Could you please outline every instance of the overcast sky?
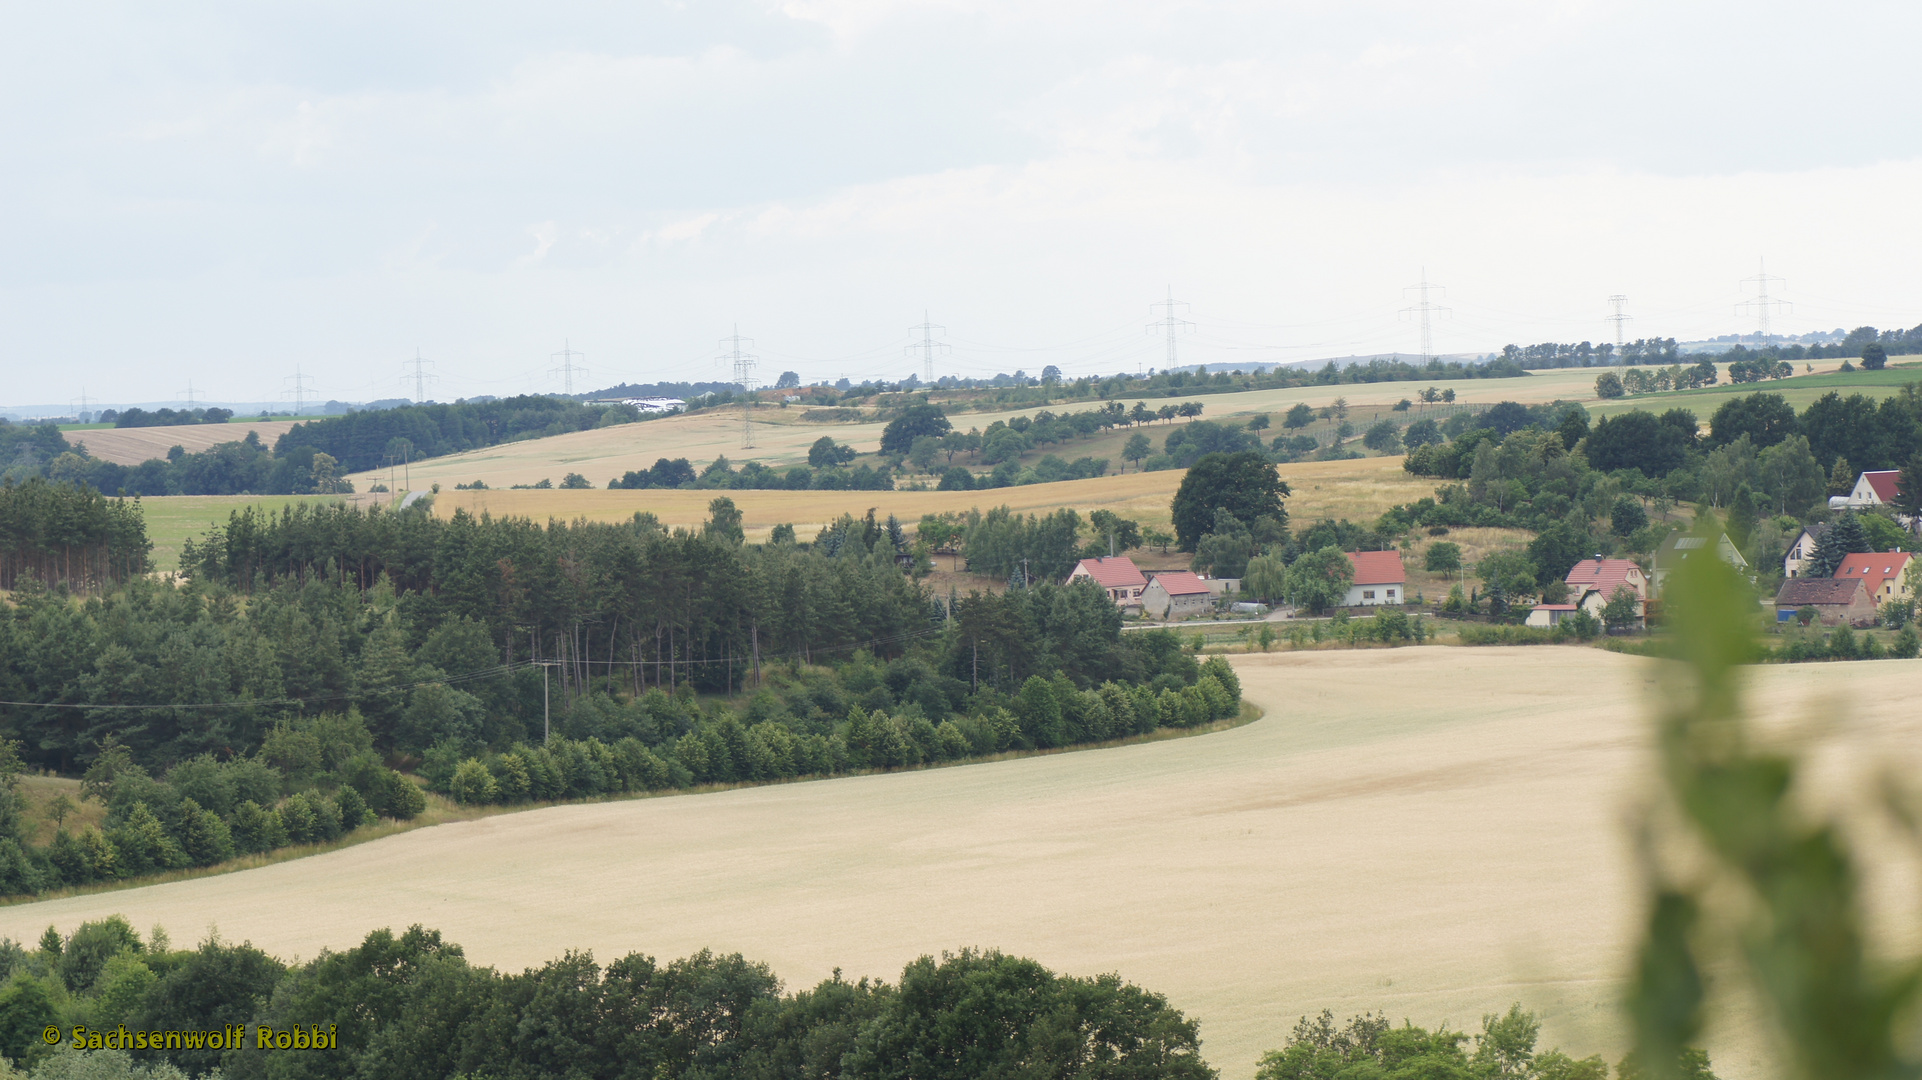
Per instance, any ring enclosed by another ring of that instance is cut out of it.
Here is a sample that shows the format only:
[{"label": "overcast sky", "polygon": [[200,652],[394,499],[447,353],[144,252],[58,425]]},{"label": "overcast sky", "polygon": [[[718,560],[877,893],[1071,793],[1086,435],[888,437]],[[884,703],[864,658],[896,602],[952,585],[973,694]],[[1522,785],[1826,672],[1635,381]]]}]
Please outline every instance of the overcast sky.
[{"label": "overcast sky", "polygon": [[1242,363],[1420,348],[1406,285],[1439,282],[1438,351],[1491,351],[1510,341],[1609,339],[1607,296],[1629,295],[1629,336],[1700,337],[1754,328],[1734,310],[1762,257],[1792,306],[1773,320],[1785,331],[1922,323],[1922,107],[1907,46],[1922,35],[1922,5],[1614,2],[1083,3],[1078,0],[726,0],[535,4],[342,2],[115,4],[10,4],[0,46],[0,404],[167,400],[186,387],[225,400],[274,400],[299,366],[323,397],[359,400],[405,395],[401,363],[419,350],[440,377],[434,397],[560,389],[551,356],[570,342],[590,368],[577,391],[621,381],[724,378],[716,343],[738,323],[766,377],[899,377],[919,368],[903,351],[924,311],[947,331],[938,373],[1132,370],[1165,362],[1149,306],[1172,289],[1195,326],[1180,339],[1181,362]]}]

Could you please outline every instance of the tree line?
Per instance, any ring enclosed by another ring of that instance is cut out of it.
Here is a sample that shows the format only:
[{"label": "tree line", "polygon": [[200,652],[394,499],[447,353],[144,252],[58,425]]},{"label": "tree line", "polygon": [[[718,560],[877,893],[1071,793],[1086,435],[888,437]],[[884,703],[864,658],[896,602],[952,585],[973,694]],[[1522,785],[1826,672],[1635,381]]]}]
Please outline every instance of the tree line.
[{"label": "tree line", "polygon": [[0,590],[12,590],[23,576],[50,583],[62,583],[85,592],[113,586],[147,572],[151,547],[139,502],[107,498],[89,486],[64,483],[56,484],[37,477],[17,485],[10,479],[0,482]]},{"label": "tree line", "polygon": [[107,409],[98,416],[102,422],[113,422],[116,428],[132,428],[227,423],[234,415],[233,410],[217,407],[175,409],[164,407],[149,411],[135,406],[122,411]]}]

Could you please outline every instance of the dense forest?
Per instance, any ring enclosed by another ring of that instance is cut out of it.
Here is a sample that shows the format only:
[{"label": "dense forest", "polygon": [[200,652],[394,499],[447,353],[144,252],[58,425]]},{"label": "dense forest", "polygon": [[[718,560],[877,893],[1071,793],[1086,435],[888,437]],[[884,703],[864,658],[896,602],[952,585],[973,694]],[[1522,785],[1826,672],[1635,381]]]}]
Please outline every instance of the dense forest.
[{"label": "dense forest", "polygon": [[1880,330],[1872,326],[1859,326],[1832,344],[1785,342],[1755,349],[1737,342],[1725,350],[1682,353],[1675,338],[1638,339],[1618,347],[1611,343],[1569,343],[1547,342],[1524,346],[1512,344],[1503,347],[1500,361],[1531,370],[1577,367],[1593,367],[1717,363],[1721,364],[1766,362],[1766,377],[1773,377],[1778,363],[1818,359],[1861,359],[1872,346],[1879,347],[1882,357],[1922,353],[1922,324],[1907,330]]},{"label": "dense forest", "polygon": [[[290,843],[326,841],[378,819],[418,814],[418,789],[392,772],[397,765],[461,803],[551,800],[896,768],[1199,726],[1240,714],[1239,681],[1219,657],[1203,662],[1169,630],[1122,636],[1120,613],[1096,585],[1043,582],[1003,594],[934,597],[915,578],[926,562],[899,521],[843,518],[805,542],[742,543],[739,511],[721,496],[702,531],[665,531],[644,514],[623,525],[559,524],[333,506],[243,512],[184,550],[181,581],[95,579],[91,595],[23,568],[0,615],[0,736],[18,741],[21,765],[89,775],[89,794],[107,807],[105,826],[31,845],[23,814],[0,815],[0,891],[17,893],[213,862]],[[78,487],[37,482],[25,489],[113,507],[97,529],[133,528],[129,542],[145,551],[138,511]],[[983,552],[1014,543],[1003,511],[980,533]],[[64,504],[51,497],[21,503],[9,518],[57,517]],[[1049,526],[1075,540],[1082,522],[1068,511]]]}]

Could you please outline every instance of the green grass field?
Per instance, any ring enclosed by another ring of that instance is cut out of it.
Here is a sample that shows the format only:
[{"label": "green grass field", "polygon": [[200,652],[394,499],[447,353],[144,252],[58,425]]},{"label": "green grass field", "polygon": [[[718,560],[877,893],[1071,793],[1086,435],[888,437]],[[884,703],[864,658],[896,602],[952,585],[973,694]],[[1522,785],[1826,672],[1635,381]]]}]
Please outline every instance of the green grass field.
[{"label": "green grass field", "polygon": [[1760,392],[1779,393],[1799,412],[1831,390],[1844,394],[1859,393],[1876,398],[1893,397],[1905,384],[1922,382],[1922,360],[1890,365],[1879,372],[1857,370],[1846,373],[1833,370],[1752,384],[1723,384],[1713,387],[1642,395],[1588,404],[1589,412],[1596,417],[1635,410],[1662,411],[1674,407],[1690,408],[1704,421],[1724,400]]},{"label": "green grass field", "polygon": [[271,510],[298,503],[342,501],[338,496],[172,496],[141,499],[149,538],[153,544],[152,565],[155,570],[165,573],[178,570],[181,546],[187,538],[200,536],[215,526],[224,524],[232,512],[248,505],[258,506]]}]

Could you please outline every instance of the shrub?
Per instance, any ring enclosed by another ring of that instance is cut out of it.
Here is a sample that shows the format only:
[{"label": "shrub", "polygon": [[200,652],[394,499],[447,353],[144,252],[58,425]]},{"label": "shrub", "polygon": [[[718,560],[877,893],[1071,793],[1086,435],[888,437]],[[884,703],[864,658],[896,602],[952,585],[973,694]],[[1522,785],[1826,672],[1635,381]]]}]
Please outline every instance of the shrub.
[{"label": "shrub", "polygon": [[455,801],[465,805],[484,804],[496,801],[498,794],[498,785],[485,765],[478,758],[468,758],[459,764],[449,784],[449,792]]}]

